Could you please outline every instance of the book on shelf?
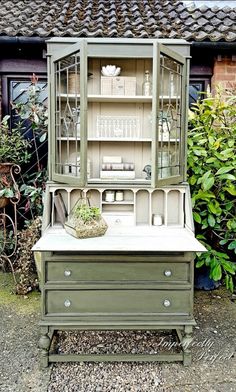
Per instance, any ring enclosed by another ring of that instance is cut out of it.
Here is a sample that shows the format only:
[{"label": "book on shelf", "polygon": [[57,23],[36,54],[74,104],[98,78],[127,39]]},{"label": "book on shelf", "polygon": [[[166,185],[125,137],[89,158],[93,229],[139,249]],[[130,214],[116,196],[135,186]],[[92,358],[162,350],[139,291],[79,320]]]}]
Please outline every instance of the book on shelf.
[{"label": "book on shelf", "polygon": [[122,163],[122,157],[120,156],[103,156],[103,163]]},{"label": "book on shelf", "polygon": [[100,178],[103,179],[115,179],[113,180],[122,179],[135,179],[135,171],[133,170],[126,170],[128,171],[122,170],[101,170],[100,173]]},{"label": "book on shelf", "polygon": [[133,171],[134,169],[134,163],[103,163],[102,166],[102,170],[105,171],[112,171],[110,170],[117,171]]},{"label": "book on shelf", "polygon": [[61,224],[64,224],[68,214],[63,200],[62,196],[60,192],[57,192],[54,196],[54,203],[56,211],[58,215],[58,219]]}]

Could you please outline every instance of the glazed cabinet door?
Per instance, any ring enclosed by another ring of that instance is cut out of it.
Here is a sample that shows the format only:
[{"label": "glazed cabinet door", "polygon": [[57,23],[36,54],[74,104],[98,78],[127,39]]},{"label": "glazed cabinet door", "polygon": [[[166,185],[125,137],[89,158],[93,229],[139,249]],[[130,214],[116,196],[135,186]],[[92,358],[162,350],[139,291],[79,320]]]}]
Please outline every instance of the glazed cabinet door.
[{"label": "glazed cabinet door", "polygon": [[86,182],[86,154],[87,132],[86,120],[87,100],[87,71],[86,48],[86,42],[83,39],[75,44],[71,45],[64,49],[59,51],[51,59],[51,97],[50,102],[51,132],[51,157],[50,155],[52,180],[75,185],[84,185]]},{"label": "glazed cabinet door", "polygon": [[154,58],[153,62],[155,69],[153,76],[153,132],[152,155],[152,183],[153,187],[168,184],[177,184],[184,180],[185,162],[185,153],[186,113],[186,96],[187,80],[186,59],[182,56],[165,46],[159,43],[155,43]]}]

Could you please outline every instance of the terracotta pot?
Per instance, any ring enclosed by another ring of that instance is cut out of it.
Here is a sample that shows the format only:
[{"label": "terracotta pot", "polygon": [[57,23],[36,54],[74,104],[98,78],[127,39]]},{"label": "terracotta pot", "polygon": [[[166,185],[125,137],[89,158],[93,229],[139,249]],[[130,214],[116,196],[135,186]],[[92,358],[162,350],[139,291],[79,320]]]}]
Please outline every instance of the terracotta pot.
[{"label": "terracotta pot", "polygon": [[11,168],[13,165],[13,163],[0,163],[0,174],[5,174],[9,173]]},{"label": "terracotta pot", "polygon": [[9,198],[5,197],[0,197],[0,208],[2,208],[6,207],[9,203]]}]

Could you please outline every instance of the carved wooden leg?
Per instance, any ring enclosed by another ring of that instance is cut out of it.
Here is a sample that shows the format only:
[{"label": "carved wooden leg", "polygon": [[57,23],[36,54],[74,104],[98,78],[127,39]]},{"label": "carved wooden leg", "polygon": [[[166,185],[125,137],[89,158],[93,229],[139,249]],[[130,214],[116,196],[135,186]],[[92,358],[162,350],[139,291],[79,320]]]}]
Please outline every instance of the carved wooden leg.
[{"label": "carved wooden leg", "polygon": [[49,351],[51,340],[48,334],[48,328],[42,328],[41,333],[41,335],[39,341],[39,348],[41,349],[40,360],[40,365],[43,369],[44,368],[48,367],[48,363]]},{"label": "carved wooden leg", "polygon": [[193,327],[191,326],[184,326],[184,331],[183,336],[181,342],[183,353],[183,362],[184,366],[189,366],[191,363],[191,358],[192,360],[191,353],[191,343],[193,339],[192,335]]}]

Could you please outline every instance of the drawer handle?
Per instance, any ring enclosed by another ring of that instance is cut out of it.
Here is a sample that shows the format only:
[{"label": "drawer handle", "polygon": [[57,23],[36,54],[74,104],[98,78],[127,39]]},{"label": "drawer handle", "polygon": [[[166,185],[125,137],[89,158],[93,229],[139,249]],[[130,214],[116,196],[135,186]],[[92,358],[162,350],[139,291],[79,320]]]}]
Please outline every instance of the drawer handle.
[{"label": "drawer handle", "polygon": [[115,221],[116,224],[120,224],[121,223],[121,219],[117,218]]},{"label": "drawer handle", "polygon": [[64,301],[64,306],[66,307],[70,307],[71,305],[71,301],[67,299]]},{"label": "drawer handle", "polygon": [[166,299],[165,299],[163,303],[164,306],[166,307],[170,307],[171,303],[170,300]]},{"label": "drawer handle", "polygon": [[168,277],[172,276],[172,271],[170,270],[165,270],[164,273],[165,276]]},{"label": "drawer handle", "polygon": [[69,270],[65,270],[64,272],[64,276],[67,277],[71,276],[71,271]]}]

